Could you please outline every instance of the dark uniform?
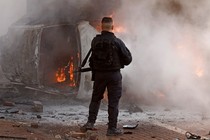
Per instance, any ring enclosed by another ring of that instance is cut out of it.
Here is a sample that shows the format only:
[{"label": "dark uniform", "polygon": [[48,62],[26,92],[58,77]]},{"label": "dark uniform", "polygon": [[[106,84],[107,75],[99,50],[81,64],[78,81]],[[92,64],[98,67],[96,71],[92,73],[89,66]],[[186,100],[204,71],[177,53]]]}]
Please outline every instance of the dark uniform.
[{"label": "dark uniform", "polygon": [[[89,61],[90,63],[90,67],[92,68],[93,76],[92,78],[94,82],[93,91],[91,102],[89,108],[89,113],[88,122],[94,124],[97,118],[97,116],[99,109],[101,101],[106,88],[107,88],[108,92],[108,112],[109,118],[108,129],[112,129],[117,127],[117,123],[119,103],[122,93],[122,76],[120,70],[122,67],[123,69],[125,65],[129,65],[132,61],[132,57],[130,52],[122,41],[114,35],[114,33],[106,31],[102,31],[101,35],[97,35],[92,41],[91,47],[92,51],[92,53]],[[104,39],[108,40],[114,44],[114,46],[112,52],[112,65],[100,64],[99,65],[95,59],[94,61],[94,55],[97,55],[97,46],[96,44]]]},{"label": "dark uniform", "polygon": [[130,52],[125,45],[122,40],[121,40],[114,35],[114,33],[110,32],[113,28],[113,22],[112,18],[108,17],[104,17],[102,20],[102,30],[101,34],[96,36],[92,41],[91,46],[91,51],[92,53],[89,62],[92,72],[92,80],[94,81],[93,92],[91,102],[89,108],[89,114],[88,121],[82,128],[81,126],[81,131],[85,131],[89,130],[94,129],[94,125],[97,118],[98,113],[100,105],[102,99],[106,88],[107,88],[108,92],[108,112],[109,118],[108,116],[109,121],[108,125],[107,136],[111,136],[123,134],[122,133],[121,129],[117,129],[117,121],[119,110],[118,111],[119,105],[119,101],[121,97],[122,93],[122,76],[120,70],[122,68],[126,65],[130,64],[132,60],[132,57]]}]

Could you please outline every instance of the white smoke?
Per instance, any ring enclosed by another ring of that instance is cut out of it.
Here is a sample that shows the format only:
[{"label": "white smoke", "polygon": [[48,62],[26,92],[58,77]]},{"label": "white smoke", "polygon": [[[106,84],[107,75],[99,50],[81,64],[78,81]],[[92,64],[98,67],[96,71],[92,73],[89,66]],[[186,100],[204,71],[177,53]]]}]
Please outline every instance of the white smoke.
[{"label": "white smoke", "polygon": [[[0,0],[0,10],[1,8],[0,17],[1,20],[0,25],[0,55],[1,57],[2,41],[5,39],[1,37],[1,36],[5,35],[8,31],[8,28],[15,22],[20,18],[26,14],[26,0]],[[2,73],[1,66],[0,64],[0,82],[2,81],[6,82],[4,81],[6,80]]]},{"label": "white smoke", "polygon": [[1,36],[7,33],[8,29],[11,25],[12,24],[18,20],[19,19],[26,14],[26,0],[0,0],[0,7],[1,11],[0,16],[1,21],[0,24],[0,36]]},{"label": "white smoke", "polygon": [[[91,20],[99,17],[103,14],[120,6],[122,7],[115,13],[113,17],[116,23],[125,27],[127,31],[123,34],[119,35],[131,51],[133,56],[133,61],[131,65],[125,68],[124,73],[124,84],[126,87],[126,93],[130,95],[141,103],[148,103],[161,104],[170,103],[174,105],[191,105],[206,108],[210,102],[210,94],[208,96],[210,79],[209,69],[209,53],[210,49],[209,30],[210,21],[208,18],[208,14],[210,10],[210,1],[208,0],[149,0],[134,0],[130,1],[126,0],[121,0],[122,4],[116,4],[114,7],[112,3],[95,0],[75,1],[68,0],[61,2],[54,0],[47,0],[43,2],[39,1],[35,8],[33,4],[30,5],[32,17],[34,13],[38,15],[32,22],[40,18],[40,22],[45,21],[43,18],[52,16],[45,13],[51,13],[57,17],[69,17],[67,21],[80,20],[89,18]],[[0,35],[4,35],[7,31],[9,26],[25,14],[26,10],[26,0],[0,0],[0,6],[1,10],[0,19],[1,17]],[[94,17],[92,13],[96,14]]]},{"label": "white smoke", "polygon": [[133,54],[133,61],[131,65],[125,68],[124,73],[124,80],[127,94],[130,94],[141,103],[163,104],[168,103],[175,105],[182,106],[202,107],[203,109],[210,104],[209,85],[210,81],[209,66],[209,51],[210,47],[209,32],[210,19],[207,17],[210,9],[210,1],[206,0],[197,1],[195,0],[151,0],[147,1],[143,0],[133,0],[131,1],[123,0],[121,9],[114,16],[115,21],[119,23],[125,27],[127,31],[125,34],[121,34],[121,37],[125,42]]}]

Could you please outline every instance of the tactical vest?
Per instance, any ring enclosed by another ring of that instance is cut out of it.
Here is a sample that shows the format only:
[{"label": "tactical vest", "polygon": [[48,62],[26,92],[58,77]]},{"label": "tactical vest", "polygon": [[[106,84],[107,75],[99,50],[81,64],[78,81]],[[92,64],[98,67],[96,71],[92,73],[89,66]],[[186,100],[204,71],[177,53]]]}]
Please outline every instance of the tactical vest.
[{"label": "tactical vest", "polygon": [[105,37],[101,35],[97,35],[93,45],[92,46],[92,54],[90,60],[92,64],[90,65],[93,70],[100,71],[111,71],[118,70],[122,67],[121,66],[119,55],[119,51],[118,47],[117,47],[115,42],[115,38],[111,37]]}]

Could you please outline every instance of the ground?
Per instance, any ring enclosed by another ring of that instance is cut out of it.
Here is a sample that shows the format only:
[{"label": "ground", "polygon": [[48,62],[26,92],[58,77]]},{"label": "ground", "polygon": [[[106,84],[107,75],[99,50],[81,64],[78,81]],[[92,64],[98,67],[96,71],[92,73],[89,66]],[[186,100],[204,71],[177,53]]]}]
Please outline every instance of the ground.
[{"label": "ground", "polygon": [[[119,124],[119,128],[123,128],[123,125],[138,124],[138,127],[134,129],[124,129],[125,134],[118,137],[106,137],[107,121],[107,101],[102,102],[96,125],[96,130],[85,133],[80,133],[79,127],[85,123],[86,123],[88,111],[89,99],[83,100],[77,98],[75,93],[68,96],[60,95],[53,95],[39,91],[27,90],[20,90],[19,87],[15,88],[9,84],[1,84],[0,89],[0,140],[22,140],[26,139],[31,140],[55,140],[53,139],[70,140],[80,139],[87,140],[138,140],[148,140],[152,139],[157,140],[184,140],[185,138],[184,134],[188,131],[202,136],[209,137],[210,125],[210,115],[207,113],[203,113],[191,109],[191,110],[173,106],[160,106],[138,105],[131,103],[120,103]],[[34,108],[33,101],[39,101],[43,107],[43,111],[37,112]],[[1,78],[1,80],[5,78]]]},{"label": "ground", "polygon": [[[0,116],[0,138],[9,139],[13,140],[14,139],[49,140],[59,139],[68,140],[80,139],[95,140],[119,139],[120,140],[139,140],[137,139],[146,140],[152,139],[156,140],[179,139],[185,139],[184,133],[187,131],[200,135],[208,137],[210,129],[210,119],[208,115],[204,115],[199,112],[191,111],[175,107],[151,106],[147,106],[143,105],[131,110],[129,106],[120,105],[119,126],[122,129],[124,125],[131,124],[138,124],[137,129],[125,129],[124,131],[129,133],[119,137],[106,137],[107,119],[107,105],[106,101],[102,101],[101,109],[96,124],[96,129],[98,130],[88,132],[84,134],[80,132],[79,127],[85,123],[87,119],[89,100],[79,100],[73,95],[67,97],[63,96],[50,95],[45,93],[35,92],[21,94],[18,92],[11,91],[6,93],[1,93]],[[39,100],[43,106],[43,112],[38,112],[34,111],[32,102]],[[14,104],[5,105],[5,101],[6,101]]]}]

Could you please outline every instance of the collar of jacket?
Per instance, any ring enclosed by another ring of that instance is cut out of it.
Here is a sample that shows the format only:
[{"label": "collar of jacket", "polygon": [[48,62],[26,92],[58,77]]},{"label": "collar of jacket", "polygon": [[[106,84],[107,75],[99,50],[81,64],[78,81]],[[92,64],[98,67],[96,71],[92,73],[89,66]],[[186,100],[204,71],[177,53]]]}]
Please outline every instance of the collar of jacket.
[{"label": "collar of jacket", "polygon": [[102,31],[101,34],[104,35],[113,35],[114,37],[114,33],[112,32],[106,31]]}]

